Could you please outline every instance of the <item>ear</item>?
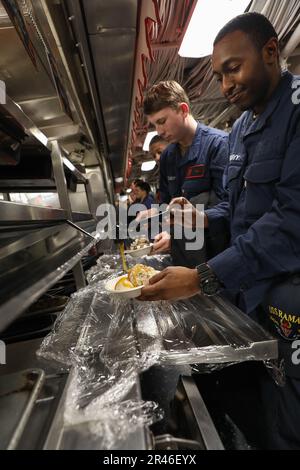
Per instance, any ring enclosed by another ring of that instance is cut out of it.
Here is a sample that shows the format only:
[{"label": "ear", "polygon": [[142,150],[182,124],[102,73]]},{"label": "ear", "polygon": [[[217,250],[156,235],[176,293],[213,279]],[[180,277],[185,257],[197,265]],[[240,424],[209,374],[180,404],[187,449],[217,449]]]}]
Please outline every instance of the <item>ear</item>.
[{"label": "ear", "polygon": [[265,45],[262,50],[263,56],[265,63],[270,64],[270,65],[278,62],[279,56],[279,47],[278,40],[274,37],[269,40]]},{"label": "ear", "polygon": [[179,106],[180,108],[180,109],[185,117],[190,114],[190,112],[189,105],[187,103],[183,102],[182,103],[181,102]]}]

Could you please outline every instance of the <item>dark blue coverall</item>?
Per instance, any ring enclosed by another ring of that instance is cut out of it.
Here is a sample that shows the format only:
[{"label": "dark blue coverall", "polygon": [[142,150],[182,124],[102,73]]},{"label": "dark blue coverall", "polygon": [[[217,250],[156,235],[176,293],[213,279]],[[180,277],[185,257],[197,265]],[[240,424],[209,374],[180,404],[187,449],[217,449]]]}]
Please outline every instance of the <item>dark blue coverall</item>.
[{"label": "dark blue coverall", "polygon": [[173,198],[184,196],[189,200],[200,193],[209,192],[213,189],[219,201],[223,200],[226,194],[223,184],[223,174],[228,158],[228,134],[220,130],[208,127],[198,123],[194,139],[191,145],[184,156],[181,155],[179,144],[170,144],[164,151],[161,156],[160,163],[160,184],[159,186],[161,203],[169,203]]},{"label": "dark blue coverall", "polygon": [[[236,296],[236,302],[241,309],[266,326],[270,325],[269,314],[261,309],[265,294],[273,282],[292,273],[300,273],[300,80],[286,71],[263,113],[255,119],[252,111],[245,112],[233,127],[229,140],[230,154],[226,174],[230,202],[224,202],[207,211],[210,229],[217,232],[229,225],[231,236],[231,246],[223,252],[207,262],[225,287],[226,292]],[[267,377],[261,377],[261,397],[267,422],[266,439],[266,446],[272,448],[287,449],[300,448],[300,365],[287,368],[287,382],[285,387],[278,387]],[[277,334],[281,354],[289,363],[292,353],[291,344]],[[276,335],[275,329],[270,328]]]},{"label": "dark blue coverall", "polygon": [[[226,198],[227,194],[224,188],[223,179],[224,170],[228,160],[228,134],[220,130],[208,127],[198,123],[195,135],[191,145],[183,157],[178,144],[172,144],[167,147],[161,155],[160,164],[160,202],[168,204],[173,198],[183,196],[194,203],[204,204],[206,208],[210,207]],[[172,256],[173,264],[190,267],[194,267],[204,261],[204,251],[193,250],[188,252],[185,249],[185,240],[176,240],[172,239]]]}]

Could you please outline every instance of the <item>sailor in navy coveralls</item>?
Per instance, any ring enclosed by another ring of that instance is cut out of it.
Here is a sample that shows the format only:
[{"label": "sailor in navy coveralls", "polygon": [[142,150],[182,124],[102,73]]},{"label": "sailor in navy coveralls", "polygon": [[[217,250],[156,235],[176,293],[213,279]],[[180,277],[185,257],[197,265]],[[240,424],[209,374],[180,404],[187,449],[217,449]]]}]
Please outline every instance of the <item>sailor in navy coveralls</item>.
[{"label": "sailor in navy coveralls", "polygon": [[[271,23],[262,15],[255,13],[247,13],[232,20],[220,32],[215,41],[212,63],[213,69],[223,93],[232,104],[236,104],[244,113],[234,126],[229,139],[230,150],[226,176],[230,199],[207,211],[206,222],[211,230],[220,231],[229,225],[231,238],[230,247],[215,257],[209,260],[206,267],[210,272],[209,283],[217,281],[222,289],[233,298],[239,307],[270,330],[279,341],[280,358],[285,359],[286,386],[277,386],[264,367],[254,369],[254,374],[248,380],[249,389],[255,387],[255,392],[247,393],[247,388],[239,389],[244,379],[232,369],[232,391],[237,393],[231,397],[231,402],[245,398],[244,409],[252,409],[252,425],[258,429],[248,429],[252,437],[256,434],[260,447],[276,449],[300,449],[300,366],[294,349],[300,341],[300,301],[299,288],[300,256],[300,77],[293,76],[287,71],[282,72],[279,61],[278,37]],[[169,268],[152,279],[150,286],[142,290],[142,300],[168,299],[191,296],[205,288],[200,272],[205,272],[201,266],[194,270],[183,268]],[[293,305],[288,301],[293,291]]]},{"label": "sailor in navy coveralls", "polygon": [[[169,204],[173,198],[183,195],[194,204],[203,204],[206,209],[227,198],[223,183],[223,177],[228,155],[228,134],[223,131],[205,126],[196,121],[191,113],[189,100],[185,92],[176,81],[164,81],[152,86],[148,91],[144,101],[144,111],[150,123],[155,127],[157,131],[169,144],[162,154],[160,160],[160,181],[159,190],[161,203]],[[205,259],[205,250],[185,252],[185,240],[172,239],[171,251],[173,264],[190,267],[194,267]],[[153,249],[156,249],[156,242]]]}]

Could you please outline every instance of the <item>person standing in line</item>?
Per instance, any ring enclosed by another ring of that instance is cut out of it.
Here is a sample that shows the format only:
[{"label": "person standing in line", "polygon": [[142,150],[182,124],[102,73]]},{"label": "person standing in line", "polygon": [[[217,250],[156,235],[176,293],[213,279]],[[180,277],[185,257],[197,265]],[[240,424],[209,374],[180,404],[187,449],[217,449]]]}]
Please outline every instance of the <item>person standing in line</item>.
[{"label": "person standing in line", "polygon": [[[235,18],[223,27],[215,39],[212,60],[213,71],[225,97],[244,112],[234,125],[229,139],[230,155],[226,171],[229,202],[224,202],[205,212],[205,224],[212,230],[221,230],[225,225],[230,227],[231,243],[225,251],[193,269],[170,267],[151,279],[150,285],[142,290],[141,300],[158,300],[190,297],[198,293],[211,296],[221,291],[235,295],[235,303],[242,310],[270,331],[278,339],[279,357],[285,364],[286,384],[281,387],[277,386],[265,368],[254,363],[251,374],[246,363],[236,376],[234,365],[231,376],[231,389],[242,403],[239,409],[241,416],[248,410],[255,422],[245,427],[246,432],[259,441],[261,447],[267,449],[300,449],[300,366],[295,358],[294,346],[300,341],[300,302],[299,287],[300,259],[300,134],[299,77],[281,69],[279,53],[278,36],[273,26],[265,16],[257,13],[246,13]],[[186,199],[174,201],[182,205],[182,215],[187,211],[196,211]]]},{"label": "person standing in line", "polygon": [[[195,204],[203,204],[207,208],[226,198],[226,192],[223,186],[223,175],[228,156],[228,134],[222,131],[208,127],[196,121],[192,114],[189,99],[183,88],[175,81],[164,81],[152,86],[146,94],[143,107],[149,123],[153,125],[159,134],[170,145],[162,152],[160,160],[160,181],[159,186],[161,203],[169,204],[173,197],[184,196]],[[171,250],[173,265],[194,266],[205,259],[205,250],[187,252],[184,248],[185,240],[176,240],[165,233],[156,236],[154,247],[155,252],[161,252]],[[224,245],[224,239],[220,245]]]}]

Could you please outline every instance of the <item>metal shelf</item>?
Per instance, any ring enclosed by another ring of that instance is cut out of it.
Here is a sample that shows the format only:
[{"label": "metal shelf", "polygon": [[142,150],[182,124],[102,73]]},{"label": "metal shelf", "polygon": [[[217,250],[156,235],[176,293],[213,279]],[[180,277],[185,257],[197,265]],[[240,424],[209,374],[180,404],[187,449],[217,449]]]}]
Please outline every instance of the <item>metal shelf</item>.
[{"label": "metal shelf", "polygon": [[33,175],[29,172],[26,179],[18,178],[0,180],[0,188],[6,193],[22,189],[26,191],[57,191],[61,209],[56,209],[40,207],[0,200],[0,332],[4,329],[47,290],[61,279],[65,273],[72,269],[77,289],[84,287],[86,283],[82,266],[81,259],[96,242],[89,237],[80,233],[77,229],[66,224],[67,220],[77,223],[96,220],[92,214],[80,213],[73,213],[67,186],[65,172],[66,167],[71,172],[77,183],[84,184],[89,211],[96,214],[89,181],[85,176],[81,174],[69,160],[57,141],[50,142],[16,103],[8,97],[4,107],[18,122],[27,134],[35,139],[35,144],[42,145],[51,152],[52,168],[54,179],[39,179],[33,179]]},{"label": "metal shelf", "polygon": [[46,147],[48,147],[51,151],[51,146],[49,141],[47,137],[41,132],[35,124],[23,111],[20,106],[16,103],[6,94],[6,103],[2,105],[18,122],[24,129],[26,133],[30,135],[36,139]]},{"label": "metal shelf", "polygon": [[[37,206],[34,206],[6,201],[0,201],[0,226],[11,224],[20,223],[52,222],[55,223],[62,221],[66,221],[68,219],[68,215],[66,211],[61,209],[56,209]],[[77,212],[72,212],[72,220],[75,222],[84,221],[93,219],[93,215],[89,213]]]},{"label": "metal shelf", "polygon": [[41,192],[46,191],[50,192],[50,190],[54,192],[56,191],[55,181],[50,179],[26,179],[22,180],[18,179],[7,179],[5,180],[0,180],[0,191],[7,192]]},{"label": "metal shelf", "polygon": [[64,275],[74,267],[96,242],[69,225],[65,223],[33,231],[31,227],[27,231],[23,231],[19,237],[13,236],[10,241],[8,233],[0,248],[0,331],[2,331],[15,319],[53,285],[57,283]]},{"label": "metal shelf", "polygon": [[73,176],[76,178],[76,182],[80,184],[85,184],[85,186],[88,182],[87,178],[70,162],[67,158],[63,156],[62,158],[64,166],[70,171],[71,171]]},{"label": "metal shelf", "polygon": [[0,225],[6,225],[9,223],[32,222],[51,221],[57,222],[58,221],[62,221],[67,219],[67,212],[63,210],[59,209],[46,208],[37,206],[33,206],[24,204],[20,204],[6,201],[0,201]]}]

